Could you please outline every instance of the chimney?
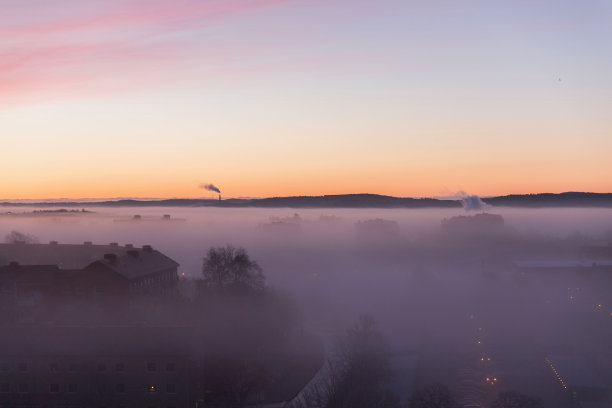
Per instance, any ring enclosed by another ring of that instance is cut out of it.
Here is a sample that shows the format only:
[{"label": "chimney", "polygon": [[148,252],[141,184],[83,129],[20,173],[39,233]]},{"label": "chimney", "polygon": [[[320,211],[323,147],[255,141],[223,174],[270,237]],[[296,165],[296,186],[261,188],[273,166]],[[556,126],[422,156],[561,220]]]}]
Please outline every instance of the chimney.
[{"label": "chimney", "polygon": [[128,244],[125,245],[125,248],[129,249],[133,248],[133,244],[128,243]]},{"label": "chimney", "polygon": [[90,246],[92,245],[92,241],[84,241],[83,245],[86,246]]},{"label": "chimney", "polygon": [[118,247],[118,243],[116,242],[111,242],[109,245],[109,246],[114,247]]},{"label": "chimney", "polygon": [[54,241],[50,241],[49,244],[50,245],[57,245],[58,243],[58,241],[52,240]]},{"label": "chimney", "polygon": [[221,195],[219,192],[219,201],[221,201]]},{"label": "chimney", "polygon": [[104,259],[106,260],[113,265],[116,265],[117,263],[117,255],[113,253],[106,253],[108,254],[104,254]]},{"label": "chimney", "polygon": [[169,220],[171,218],[170,214],[164,214],[163,217],[164,220]]},{"label": "chimney", "polygon": [[16,261],[10,261],[9,266],[9,267],[13,269],[18,267],[19,265],[20,264]]},{"label": "chimney", "polygon": [[152,249],[151,245],[143,245],[142,250],[146,252],[152,252],[153,249]]}]

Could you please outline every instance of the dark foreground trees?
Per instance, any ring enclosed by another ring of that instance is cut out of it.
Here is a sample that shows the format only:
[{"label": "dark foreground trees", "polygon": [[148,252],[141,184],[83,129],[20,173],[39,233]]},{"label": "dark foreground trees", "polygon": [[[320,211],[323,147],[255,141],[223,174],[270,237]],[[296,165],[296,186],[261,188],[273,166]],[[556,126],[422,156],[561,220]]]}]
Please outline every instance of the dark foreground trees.
[{"label": "dark foreground trees", "polygon": [[196,387],[199,399],[204,399],[207,407],[229,408],[286,400],[296,393],[314,374],[322,364],[322,350],[313,337],[303,333],[301,326],[301,316],[293,300],[266,286],[263,271],[255,261],[251,259],[245,249],[228,246],[210,248],[203,261],[202,277],[192,313],[198,324],[199,353],[198,358],[201,362]]},{"label": "dark foreground trees", "polygon": [[202,283],[205,288],[218,290],[223,289],[262,290],[265,285],[265,279],[262,269],[255,261],[251,260],[249,256],[244,248],[236,248],[229,245],[223,247],[211,247],[204,258],[202,271],[203,277]]},{"label": "dark foreground trees", "polygon": [[398,401],[395,395],[388,389],[387,384],[392,375],[389,362],[389,354],[384,337],[378,328],[376,321],[370,316],[360,316],[358,323],[349,330],[336,346],[334,361],[332,365],[333,379],[333,384],[330,390],[327,408],[393,408],[398,406]]},{"label": "dark foreground trees", "polygon": [[448,388],[442,384],[433,384],[416,391],[411,398],[410,404],[410,408],[456,408],[458,405],[452,396]]},{"label": "dark foreground trees", "polygon": [[328,374],[321,379],[301,400],[293,405],[297,408],[393,408],[399,407],[398,399],[388,386],[392,373],[389,362],[389,355],[384,337],[379,330],[375,320],[369,316],[361,316],[359,320],[336,344],[328,362]]},{"label": "dark foreground trees", "polygon": [[5,242],[8,243],[31,243],[29,244],[39,243],[38,238],[33,235],[14,230],[5,236]]},{"label": "dark foreground trees", "polygon": [[542,408],[543,406],[541,400],[537,398],[533,398],[525,395],[514,392],[501,392],[495,400],[491,403],[490,408]]}]

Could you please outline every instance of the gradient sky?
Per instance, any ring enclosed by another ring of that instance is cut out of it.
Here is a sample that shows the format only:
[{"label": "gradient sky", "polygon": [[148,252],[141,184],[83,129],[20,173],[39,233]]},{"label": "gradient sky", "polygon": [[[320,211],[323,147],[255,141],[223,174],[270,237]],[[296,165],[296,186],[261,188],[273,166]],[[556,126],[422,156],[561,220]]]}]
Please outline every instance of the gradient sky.
[{"label": "gradient sky", "polygon": [[461,190],[480,195],[574,191],[612,192],[612,1],[510,0],[417,1],[397,0],[0,0],[0,198],[192,197],[213,196],[197,187],[204,182],[215,183],[227,197],[367,192],[403,196],[444,196]]}]

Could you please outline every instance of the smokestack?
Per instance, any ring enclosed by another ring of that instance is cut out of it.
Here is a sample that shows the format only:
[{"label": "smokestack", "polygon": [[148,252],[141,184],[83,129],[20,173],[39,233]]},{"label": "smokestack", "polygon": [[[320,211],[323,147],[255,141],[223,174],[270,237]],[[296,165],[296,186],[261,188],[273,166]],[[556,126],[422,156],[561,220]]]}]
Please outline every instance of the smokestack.
[{"label": "smokestack", "polygon": [[219,194],[219,201],[221,201],[221,194]]}]

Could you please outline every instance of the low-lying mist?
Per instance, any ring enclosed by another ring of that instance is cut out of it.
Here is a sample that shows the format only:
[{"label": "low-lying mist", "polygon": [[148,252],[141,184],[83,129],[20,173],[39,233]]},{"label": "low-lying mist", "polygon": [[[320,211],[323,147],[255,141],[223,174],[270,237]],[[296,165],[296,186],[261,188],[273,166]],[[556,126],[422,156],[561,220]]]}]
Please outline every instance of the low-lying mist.
[{"label": "low-lying mist", "polygon": [[[293,299],[304,318],[303,325],[307,330],[318,334],[328,346],[364,313],[375,318],[394,356],[418,355],[418,373],[414,387],[438,383],[447,384],[458,399],[467,392],[461,386],[472,374],[487,373],[493,390],[482,399],[491,400],[499,390],[515,391],[541,398],[546,406],[565,406],[554,379],[543,362],[547,355],[570,355],[586,360],[603,380],[612,383],[612,269],[612,253],[592,249],[612,246],[612,209],[534,209],[488,208],[483,212],[458,209],[331,209],[123,208],[117,209],[89,207],[82,212],[56,212],[22,207],[3,208],[0,217],[0,237],[18,231],[46,242],[106,244],[112,242],[140,247],[146,243],[180,263],[181,288],[187,296],[194,296],[190,280],[202,277],[202,260],[209,248],[230,245],[247,249],[249,256],[261,266],[269,286]],[[408,380],[400,388],[409,389]]]}]

